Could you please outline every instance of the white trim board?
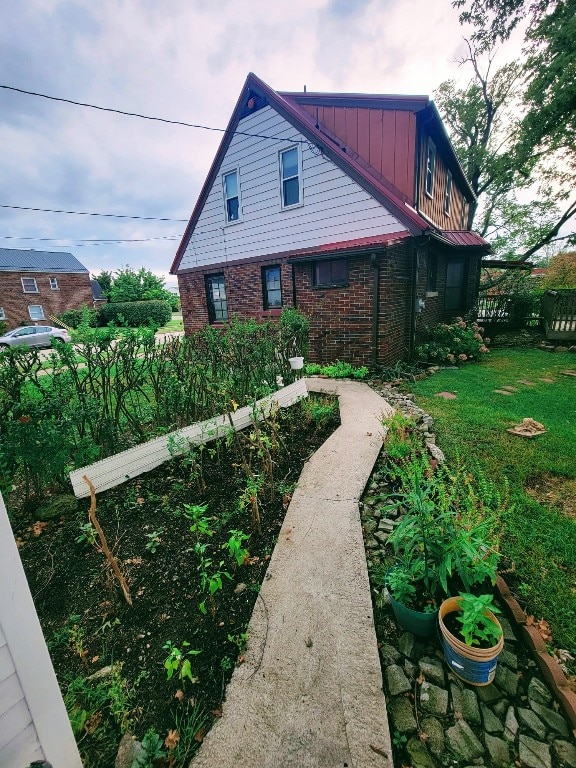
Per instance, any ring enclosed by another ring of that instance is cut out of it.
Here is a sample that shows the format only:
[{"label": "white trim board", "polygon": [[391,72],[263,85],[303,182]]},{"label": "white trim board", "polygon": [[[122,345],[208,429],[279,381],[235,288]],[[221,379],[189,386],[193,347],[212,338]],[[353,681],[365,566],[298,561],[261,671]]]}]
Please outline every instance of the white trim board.
[{"label": "white trim board", "polygon": [[231,427],[230,419],[236,432],[252,425],[254,418],[260,420],[271,411],[272,407],[276,404],[280,407],[287,407],[308,396],[306,380],[302,378],[290,385],[258,401],[252,406],[246,406],[228,414],[223,414],[167,434],[79,469],[71,471],[70,478],[76,498],[88,497],[90,493],[88,486],[82,478],[87,475],[94,486],[96,493],[112,488],[130,479],[155,468],[175,456],[185,453],[191,445],[199,445],[226,435]]}]

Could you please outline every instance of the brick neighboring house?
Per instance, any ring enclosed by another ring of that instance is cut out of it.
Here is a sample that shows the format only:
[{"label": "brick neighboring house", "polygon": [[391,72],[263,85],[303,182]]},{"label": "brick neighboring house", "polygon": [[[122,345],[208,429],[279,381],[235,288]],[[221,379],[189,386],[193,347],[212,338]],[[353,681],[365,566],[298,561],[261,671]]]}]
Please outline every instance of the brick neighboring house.
[{"label": "brick neighboring house", "polygon": [[64,252],[54,252],[0,248],[0,321],[6,323],[9,329],[38,322],[50,322],[50,317],[71,309],[78,309],[84,304],[92,307],[93,297],[89,272],[72,254]]},{"label": "brick neighboring house", "polygon": [[311,360],[325,362],[340,358],[362,365],[391,364],[411,354],[425,326],[463,314],[473,306],[478,292],[481,259],[490,249],[488,243],[467,227],[470,207],[476,201],[432,100],[425,96],[405,96],[276,92],[253,74],[249,73],[170,270],[178,277],[185,331],[189,333],[207,323],[223,324],[232,316],[264,318],[277,316],[283,307],[296,307],[311,317]]}]

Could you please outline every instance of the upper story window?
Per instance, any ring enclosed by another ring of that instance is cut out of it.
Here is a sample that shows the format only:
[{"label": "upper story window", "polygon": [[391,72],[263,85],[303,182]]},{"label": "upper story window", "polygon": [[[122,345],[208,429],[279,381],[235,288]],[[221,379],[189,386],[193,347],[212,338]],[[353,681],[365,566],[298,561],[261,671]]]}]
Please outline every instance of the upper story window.
[{"label": "upper story window", "polygon": [[0,307],[0,320],[4,320],[6,319],[6,315],[3,307]]},{"label": "upper story window", "polygon": [[449,215],[451,208],[451,197],[453,180],[452,179],[452,175],[450,171],[447,171],[445,192],[444,209],[445,214]]},{"label": "upper story window", "polygon": [[463,230],[468,228],[468,224],[467,205],[466,201],[463,199],[462,203],[461,224],[461,229]]},{"label": "upper story window", "polygon": [[55,278],[51,277],[50,279],[49,277],[50,286],[51,290],[59,290],[58,282],[57,278]]},{"label": "upper story window", "polygon": [[436,148],[432,140],[429,137],[427,146],[426,167],[426,173],[425,188],[426,194],[432,197],[433,193],[434,179],[436,155]]},{"label": "upper story window", "polygon": [[29,305],[28,309],[31,320],[36,321],[45,319],[44,316],[43,307],[40,305]]},{"label": "upper story window", "polygon": [[239,177],[238,170],[234,170],[227,173],[223,174],[223,186],[226,222],[231,223],[241,220],[240,191]]},{"label": "upper story window", "polygon": [[332,287],[348,285],[348,263],[346,259],[318,261],[313,266],[313,282],[316,287]]},{"label": "upper story window", "polygon": [[283,307],[282,306],[281,277],[281,271],[280,266],[262,267],[263,306],[265,310]]},{"label": "upper story window", "polygon": [[302,196],[301,173],[299,148],[297,146],[286,150],[281,151],[279,155],[280,163],[281,195],[282,207],[285,208],[301,204],[302,200]]},{"label": "upper story window", "polygon": [[21,280],[23,291],[25,293],[38,293],[38,289],[37,284],[35,278],[22,277]]},{"label": "upper story window", "polygon": [[206,276],[206,287],[209,322],[212,323],[226,322],[228,318],[227,298],[226,295],[224,274],[216,274],[214,275]]}]

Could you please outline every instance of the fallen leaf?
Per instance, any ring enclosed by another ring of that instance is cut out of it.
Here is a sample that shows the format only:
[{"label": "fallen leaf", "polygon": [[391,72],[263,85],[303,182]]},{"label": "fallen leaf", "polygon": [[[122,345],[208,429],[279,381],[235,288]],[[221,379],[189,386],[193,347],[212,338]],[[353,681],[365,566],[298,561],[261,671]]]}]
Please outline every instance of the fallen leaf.
[{"label": "fallen leaf", "polygon": [[91,663],[96,663],[99,659],[100,657],[101,656],[97,655],[93,657],[92,656]]},{"label": "fallen leaf", "polygon": [[180,689],[178,689],[174,695],[174,698],[181,702],[184,698],[184,692]]},{"label": "fallen leaf", "polygon": [[425,682],[426,677],[422,674],[420,674],[420,675],[416,680],[415,682],[420,685],[424,682]]},{"label": "fallen leaf", "polygon": [[86,722],[84,728],[87,734],[94,733],[97,729],[100,723],[102,718],[102,713],[98,712],[92,715]]},{"label": "fallen leaf", "polygon": [[220,707],[218,707],[211,711],[211,713],[212,715],[219,718],[222,717],[222,708]]},{"label": "fallen leaf", "polygon": [[164,741],[165,746],[169,751],[173,751],[176,747],[180,739],[179,732],[175,729],[170,729]]},{"label": "fallen leaf", "polygon": [[203,740],[206,732],[204,727],[201,727],[197,732],[194,737],[195,741],[199,742],[197,743],[202,743]]},{"label": "fallen leaf", "polygon": [[241,655],[238,657],[237,664],[240,665],[244,663],[246,659],[244,655]]},{"label": "fallen leaf", "polygon": [[49,526],[48,522],[38,521],[32,525],[30,529],[34,536],[37,537],[41,535],[44,530]]},{"label": "fallen leaf", "polygon": [[426,743],[429,739],[430,738],[428,734],[426,733],[427,732],[421,731],[418,735],[421,742]]}]

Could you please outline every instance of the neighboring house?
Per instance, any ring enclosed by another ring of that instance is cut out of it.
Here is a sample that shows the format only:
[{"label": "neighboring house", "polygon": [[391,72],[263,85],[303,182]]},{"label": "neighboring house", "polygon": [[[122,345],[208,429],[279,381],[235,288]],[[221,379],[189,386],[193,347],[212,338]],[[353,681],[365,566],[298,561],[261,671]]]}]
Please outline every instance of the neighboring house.
[{"label": "neighboring house", "polygon": [[102,288],[99,282],[95,279],[91,279],[90,282],[92,293],[92,297],[93,307],[97,309],[104,304],[108,302],[107,296],[103,293]]},{"label": "neighboring house", "polygon": [[46,323],[51,317],[71,309],[78,309],[83,305],[92,306],[93,297],[89,271],[71,253],[0,248],[0,322],[6,323],[9,329],[38,322]]},{"label": "neighboring house", "polygon": [[311,318],[311,359],[324,362],[340,358],[360,364],[391,364],[411,353],[424,327],[466,312],[473,306],[478,290],[481,257],[490,251],[488,243],[467,228],[470,206],[476,201],[434,105],[428,97],[309,93],[277,93],[254,75],[249,73],[170,270],[178,276],[185,331],[189,333],[207,323],[222,324],[232,317],[275,317],[284,307],[296,307]]}]

